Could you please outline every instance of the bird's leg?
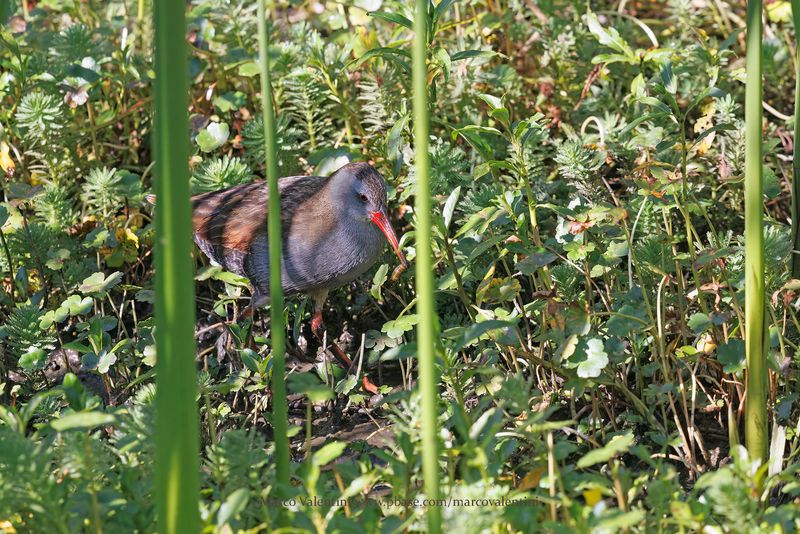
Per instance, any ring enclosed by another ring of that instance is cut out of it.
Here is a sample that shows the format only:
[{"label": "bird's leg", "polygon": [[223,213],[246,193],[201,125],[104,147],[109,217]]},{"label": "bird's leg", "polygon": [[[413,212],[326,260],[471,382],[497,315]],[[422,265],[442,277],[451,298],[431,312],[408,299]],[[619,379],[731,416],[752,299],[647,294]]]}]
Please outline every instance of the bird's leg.
[{"label": "bird's leg", "polygon": [[[244,320],[251,319],[251,323],[245,343],[245,346],[255,350],[254,334],[255,324],[255,310],[269,303],[269,297],[257,288],[254,288],[252,292],[250,304],[244,309],[240,315],[240,318]],[[233,322],[238,322],[235,317]]]},{"label": "bird's leg", "polygon": [[[324,342],[326,330],[322,313],[322,310],[328,291],[323,289],[322,291],[311,294],[312,299],[314,303],[314,312],[312,316],[311,326],[312,332],[320,342]],[[353,362],[349,357],[338,345],[335,341],[330,341],[330,350],[334,355],[346,368],[348,372],[352,370]],[[369,378],[365,371],[362,380],[362,385],[365,390],[373,394],[378,393],[378,388]]]}]

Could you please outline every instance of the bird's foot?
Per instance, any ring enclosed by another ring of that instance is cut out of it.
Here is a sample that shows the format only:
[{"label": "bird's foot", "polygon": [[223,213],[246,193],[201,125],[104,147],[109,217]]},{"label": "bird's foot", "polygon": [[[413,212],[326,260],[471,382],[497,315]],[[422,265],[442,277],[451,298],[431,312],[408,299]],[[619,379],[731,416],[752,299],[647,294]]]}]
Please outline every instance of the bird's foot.
[{"label": "bird's foot", "polygon": [[321,310],[313,314],[311,322],[311,329],[313,334],[321,341],[324,336],[325,327]]},{"label": "bird's foot", "polygon": [[[352,370],[353,362],[350,358],[338,345],[335,341],[330,341],[330,350],[339,362],[341,362],[348,372]],[[322,343],[324,339],[325,327],[321,310],[312,315],[311,326],[312,332]],[[362,385],[365,390],[372,394],[378,394],[378,387],[370,380],[366,372],[365,372],[362,379]]]}]

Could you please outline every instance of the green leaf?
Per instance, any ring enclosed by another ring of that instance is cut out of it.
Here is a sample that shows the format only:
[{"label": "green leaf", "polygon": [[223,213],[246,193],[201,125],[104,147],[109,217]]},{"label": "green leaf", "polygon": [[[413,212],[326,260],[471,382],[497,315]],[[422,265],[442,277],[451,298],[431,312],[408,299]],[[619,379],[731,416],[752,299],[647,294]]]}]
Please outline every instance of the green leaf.
[{"label": "green leaf", "polygon": [[50,426],[58,432],[62,432],[72,430],[84,430],[93,428],[99,426],[113,425],[116,421],[116,417],[112,414],[94,411],[92,412],[84,412],[72,413],[51,421]]},{"label": "green leaf", "polygon": [[636,509],[628,512],[614,512],[603,516],[601,520],[597,523],[596,528],[600,531],[617,532],[626,530],[629,527],[633,527],[641,524],[646,518],[646,514],[645,510],[640,509]]},{"label": "green leaf", "polygon": [[47,267],[53,270],[60,270],[65,265],[66,261],[70,257],[71,253],[69,250],[61,248],[54,251],[48,251],[48,259],[46,263]]},{"label": "green leaf", "polygon": [[217,516],[217,527],[220,529],[237,516],[245,509],[249,499],[249,489],[245,488],[239,488],[231,493],[220,507]]},{"label": "green leaf", "polygon": [[434,19],[439,20],[446,10],[453,4],[458,0],[441,0],[434,10]]},{"label": "green leaf", "polygon": [[592,450],[577,461],[577,467],[584,468],[600,463],[606,462],[617,455],[628,450],[634,442],[634,435],[629,431],[624,434],[615,436],[602,448]]},{"label": "green leaf", "polygon": [[527,275],[533,275],[540,269],[556,260],[558,257],[555,253],[548,252],[544,249],[538,249],[527,256],[527,257],[516,263],[515,269],[522,274]]},{"label": "green leaf", "polygon": [[578,376],[582,378],[595,378],[599,376],[604,368],[608,365],[609,361],[607,353],[605,352],[602,340],[594,338],[587,341],[586,359],[578,364],[577,369]]},{"label": "green leaf", "polygon": [[414,325],[416,325],[418,321],[418,316],[415,314],[409,314],[401,317],[395,320],[389,321],[384,324],[381,331],[385,333],[392,338],[399,338],[406,332],[412,330]]},{"label": "green leaf", "polygon": [[743,340],[739,339],[729,339],[728,342],[717,347],[717,359],[723,366],[724,372],[729,373],[739,372],[745,368],[745,344]]},{"label": "green leaf", "polygon": [[496,320],[488,320],[468,326],[452,349],[455,354],[485,334],[491,331],[503,328],[513,328],[516,324],[515,322]]},{"label": "green leaf", "polygon": [[370,293],[377,301],[382,301],[382,296],[381,289],[384,283],[386,282],[388,273],[388,264],[382,264],[378,269],[373,277]]},{"label": "green leaf", "polygon": [[687,322],[687,326],[689,326],[695,334],[699,334],[703,332],[708,329],[711,325],[711,320],[706,314],[702,313],[694,313]]},{"label": "green leaf", "polygon": [[413,31],[413,22],[407,18],[401,15],[389,12],[379,11],[368,12],[369,16],[384,20],[393,23],[398,24],[408,29]]},{"label": "green leaf", "polygon": [[259,368],[258,363],[255,358],[256,354],[252,349],[247,348],[240,351],[240,357],[243,363],[248,370],[255,374],[259,374]]},{"label": "green leaf", "polygon": [[671,63],[668,59],[663,65],[660,74],[664,87],[668,93],[675,95],[677,91],[677,78],[673,74],[671,66]]},{"label": "green leaf", "polygon": [[490,106],[491,110],[499,109],[501,108],[505,108],[502,97],[498,97],[488,94],[479,94],[478,97]]},{"label": "green leaf", "polygon": [[479,57],[484,58],[491,58],[497,56],[497,52],[492,51],[476,50],[465,50],[452,54],[450,57],[452,61],[456,61],[461,60]]},{"label": "green leaf", "polygon": [[69,310],[69,315],[74,317],[76,316],[85,314],[92,309],[94,302],[93,297],[85,297],[81,299],[79,295],[71,295],[62,303],[61,307],[65,307]]},{"label": "green leaf", "polygon": [[437,59],[439,64],[441,66],[446,82],[449,78],[450,70],[451,70],[452,60],[450,56],[445,49],[441,47],[437,47],[433,52],[432,56]]},{"label": "green leaf", "polygon": [[117,361],[116,353],[107,351],[104,348],[99,355],[94,352],[89,352],[82,357],[82,366],[89,370],[95,370],[102,374],[106,374],[112,365]]},{"label": "green leaf", "polygon": [[629,45],[619,34],[615,28],[604,28],[600,23],[597,17],[593,12],[589,11],[586,15],[586,21],[589,31],[595,36],[599,43],[613,49],[618,52],[628,60],[635,61],[636,57]]},{"label": "green leaf", "polygon": [[354,374],[350,374],[344,379],[338,382],[335,387],[335,391],[337,394],[346,395],[356,386],[357,382],[357,378]]},{"label": "green leaf", "polygon": [[404,50],[388,47],[378,47],[369,50],[361,56],[348,64],[349,68],[354,69],[372,58],[379,58],[397,63],[408,72],[411,70],[409,65],[405,58],[410,58],[409,53]]},{"label": "green leaf", "polygon": [[106,277],[104,272],[95,272],[84,280],[79,287],[79,289],[82,293],[89,294],[94,294],[100,297],[105,297],[109,290],[120,283],[122,278],[122,272],[116,271],[107,277]]},{"label": "green leaf", "polygon": [[215,150],[225,144],[229,136],[229,126],[225,123],[211,122],[206,128],[199,132],[195,140],[202,151],[207,153]]},{"label": "green leaf", "polygon": [[306,395],[312,403],[326,401],[334,397],[330,388],[322,382],[311,373],[292,373],[287,378],[287,383],[289,390],[294,394]]},{"label": "green leaf", "polygon": [[320,467],[338,458],[343,452],[347,446],[347,443],[338,441],[334,441],[325,445],[313,454],[312,461],[313,465]]},{"label": "green leaf", "polygon": [[456,205],[460,195],[461,190],[461,186],[457,186],[451,193],[448,197],[443,210],[444,222],[445,229],[449,228]]},{"label": "green leaf", "polygon": [[18,364],[19,366],[26,371],[31,372],[43,369],[47,361],[47,354],[43,349],[31,348],[30,350],[19,357]]},{"label": "green leaf", "polygon": [[248,78],[256,76],[259,74],[260,68],[258,64],[252,61],[241,64],[238,68],[237,71],[240,76],[248,77]]},{"label": "green leaf", "polygon": [[15,12],[17,8],[16,1],[14,0],[0,0],[0,23],[4,24]]}]

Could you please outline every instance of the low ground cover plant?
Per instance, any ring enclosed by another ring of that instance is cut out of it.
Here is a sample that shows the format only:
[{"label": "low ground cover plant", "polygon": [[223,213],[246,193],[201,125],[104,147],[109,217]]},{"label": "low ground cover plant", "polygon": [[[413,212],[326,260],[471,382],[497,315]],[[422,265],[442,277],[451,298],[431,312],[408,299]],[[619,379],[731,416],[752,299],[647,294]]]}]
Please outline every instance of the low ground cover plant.
[{"label": "low ground cover plant", "polygon": [[[454,532],[613,531],[793,532],[800,527],[798,364],[800,282],[791,276],[794,33],[788,1],[766,5],[763,50],[763,213],[770,443],[767,461],[751,457],[743,446],[745,401],[744,270],[744,4],[733,2],[600,3],[445,0],[429,5],[427,52],[433,271],[440,333],[437,355],[439,470],[443,527]],[[0,528],[11,532],[152,531],[156,520],[153,489],[155,368],[153,212],[144,197],[153,191],[153,32],[150,1],[31,1],[0,3],[0,165],[4,174],[0,207]],[[301,296],[286,299],[291,485],[281,487],[276,476],[270,381],[272,373],[269,311],[241,318],[249,293],[246,281],[196,256],[197,377],[201,432],[201,515],[204,531],[268,531],[287,517],[301,531],[416,531],[426,529],[421,410],[417,386],[414,269],[392,276],[395,262],[390,249],[366,275],[330,295],[325,313],[330,335],[378,385],[378,394],[363,390],[360,375],[336,367],[310,332],[311,303]],[[413,12],[406,1],[358,0],[351,2],[276,2],[268,30],[279,175],[328,175],[349,161],[368,161],[387,179],[389,212],[406,256],[414,263],[418,217],[413,208],[417,182],[411,80]],[[192,193],[200,193],[259,180],[266,175],[255,1],[192,0],[188,3]]]}]

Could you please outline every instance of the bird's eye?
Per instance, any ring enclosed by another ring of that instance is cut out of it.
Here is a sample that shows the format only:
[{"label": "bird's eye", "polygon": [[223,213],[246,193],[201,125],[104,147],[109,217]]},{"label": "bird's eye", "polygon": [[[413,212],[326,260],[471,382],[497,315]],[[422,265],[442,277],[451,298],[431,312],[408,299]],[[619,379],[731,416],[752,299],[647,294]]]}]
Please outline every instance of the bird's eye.
[{"label": "bird's eye", "polygon": [[368,198],[365,194],[361,193],[358,196],[361,201],[363,202],[367,202]]}]

